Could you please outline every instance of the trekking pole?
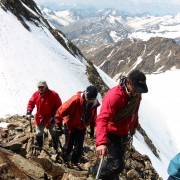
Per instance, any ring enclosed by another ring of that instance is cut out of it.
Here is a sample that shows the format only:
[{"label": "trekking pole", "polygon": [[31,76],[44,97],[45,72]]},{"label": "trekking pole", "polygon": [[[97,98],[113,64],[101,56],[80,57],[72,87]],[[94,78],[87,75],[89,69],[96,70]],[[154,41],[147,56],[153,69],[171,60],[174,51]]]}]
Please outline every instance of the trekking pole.
[{"label": "trekking pole", "polygon": [[[30,128],[30,133],[34,132],[33,131],[32,122],[31,121],[32,117],[30,116],[26,118],[29,122]],[[31,145],[32,154],[35,154],[33,153],[34,147],[34,135],[32,138],[32,147]],[[36,150],[35,149],[35,151],[36,151]]]},{"label": "trekking pole", "polygon": [[58,140],[61,151],[63,151],[62,143],[61,142],[59,138]]},{"label": "trekking pole", "polygon": [[32,134],[33,129],[32,128],[31,116],[29,120],[30,124],[30,131]]},{"label": "trekking pole", "polygon": [[98,169],[95,179],[95,180],[99,180],[99,177],[101,173],[103,161],[104,161],[104,157],[101,157],[101,158]]}]

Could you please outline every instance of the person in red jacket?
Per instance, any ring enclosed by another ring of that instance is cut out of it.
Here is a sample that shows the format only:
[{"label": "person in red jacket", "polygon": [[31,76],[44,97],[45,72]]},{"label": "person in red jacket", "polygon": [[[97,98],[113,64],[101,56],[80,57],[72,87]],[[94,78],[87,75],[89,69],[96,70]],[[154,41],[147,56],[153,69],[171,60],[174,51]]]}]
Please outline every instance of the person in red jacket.
[{"label": "person in red jacket", "polygon": [[[139,124],[138,119],[138,111],[141,99],[141,93],[148,93],[148,88],[146,84],[146,78],[144,74],[138,70],[134,70],[126,77],[121,77],[120,85],[118,85],[108,91],[103,99],[102,106],[99,114],[96,120],[96,145],[97,149],[96,150],[98,155],[102,158],[107,157],[103,161],[101,172],[99,178],[103,180],[109,180],[109,179],[113,180],[118,179],[118,174],[123,171],[124,167],[124,154],[126,145],[134,134]],[[99,165],[97,163],[91,170],[94,175],[96,174]]]},{"label": "person in red jacket", "polygon": [[37,111],[35,116],[36,134],[36,145],[42,148],[43,144],[43,140],[44,128],[48,128],[52,138],[52,145],[57,152],[57,146],[58,146],[56,138],[57,135],[53,128],[54,128],[55,120],[55,115],[57,110],[62,103],[60,98],[58,94],[54,91],[49,89],[47,85],[46,81],[40,81],[37,86],[38,86],[38,91],[35,92],[30,99],[27,106],[27,115],[29,116],[31,115],[34,108],[36,106]]},{"label": "person in red jacket", "polygon": [[79,92],[64,103],[59,108],[56,114],[56,122],[61,124],[63,120],[66,128],[65,133],[65,144],[63,148],[62,156],[67,165],[69,166],[68,159],[68,157],[72,151],[73,150],[71,161],[73,168],[79,168],[78,163],[80,158],[82,154],[84,139],[86,131],[87,126],[91,125],[91,134],[93,137],[93,132],[92,132],[94,129],[95,121],[97,114],[97,108],[100,104],[96,98],[98,93],[96,87],[91,85],[92,86],[88,86],[84,92]]}]

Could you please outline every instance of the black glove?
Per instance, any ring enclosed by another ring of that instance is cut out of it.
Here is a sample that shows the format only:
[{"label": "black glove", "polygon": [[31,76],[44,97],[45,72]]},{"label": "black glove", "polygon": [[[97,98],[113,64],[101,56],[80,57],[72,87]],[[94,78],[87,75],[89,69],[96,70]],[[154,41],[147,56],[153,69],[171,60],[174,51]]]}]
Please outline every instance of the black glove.
[{"label": "black glove", "polygon": [[62,128],[62,126],[58,126],[56,132],[57,130],[57,133],[60,137],[64,132]]},{"label": "black glove", "polygon": [[53,124],[55,121],[55,117],[54,116],[50,119],[49,123],[50,121],[50,124]]},{"label": "black glove", "polygon": [[136,132],[136,128],[132,130],[130,134],[131,134],[132,137]]},{"label": "black glove", "polygon": [[90,138],[94,138],[94,128],[90,128]]},{"label": "black glove", "polygon": [[31,110],[27,110],[26,116],[27,115],[31,115],[32,113],[32,111]]},{"label": "black glove", "polygon": [[31,112],[32,114],[32,111],[31,110],[27,110],[26,117],[27,120],[31,120],[32,116]]}]

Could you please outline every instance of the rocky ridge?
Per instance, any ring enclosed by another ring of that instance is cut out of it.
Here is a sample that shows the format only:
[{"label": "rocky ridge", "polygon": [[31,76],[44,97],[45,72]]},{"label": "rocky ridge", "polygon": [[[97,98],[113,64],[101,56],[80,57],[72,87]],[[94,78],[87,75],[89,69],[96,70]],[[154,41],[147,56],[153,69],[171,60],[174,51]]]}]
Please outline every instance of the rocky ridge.
[{"label": "rocky ridge", "polygon": [[[14,115],[16,116],[11,116],[4,119],[1,119],[1,123],[6,123],[9,125],[5,128],[0,128],[0,179],[61,179],[65,180],[80,179],[84,179],[92,180],[93,178],[89,171],[89,167],[93,165],[96,161],[95,146],[95,139],[89,138],[88,131],[85,138],[85,142],[83,151],[83,155],[80,161],[80,165],[83,171],[78,171],[65,167],[63,162],[61,158],[54,152],[50,142],[51,140],[47,130],[45,133],[43,150],[41,152],[33,150],[34,138],[34,126],[32,118],[33,131],[30,133],[30,122],[23,116]],[[142,155],[134,149],[134,147],[129,145],[125,157],[125,163],[126,167],[122,174],[119,177],[119,179],[143,180],[147,179],[158,180],[162,179],[154,169],[148,156]],[[61,143],[64,144],[64,134],[60,138]],[[59,147],[59,154],[61,153],[61,149]]]}]

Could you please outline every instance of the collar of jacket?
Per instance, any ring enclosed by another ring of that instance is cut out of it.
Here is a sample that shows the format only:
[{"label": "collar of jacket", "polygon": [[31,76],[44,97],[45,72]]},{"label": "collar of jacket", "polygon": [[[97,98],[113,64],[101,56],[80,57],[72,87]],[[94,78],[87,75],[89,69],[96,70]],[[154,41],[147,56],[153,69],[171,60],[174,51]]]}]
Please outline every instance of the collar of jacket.
[{"label": "collar of jacket", "polygon": [[43,97],[47,96],[47,95],[49,91],[48,87],[47,87],[44,93],[41,94],[39,91],[39,93],[41,97]]}]

